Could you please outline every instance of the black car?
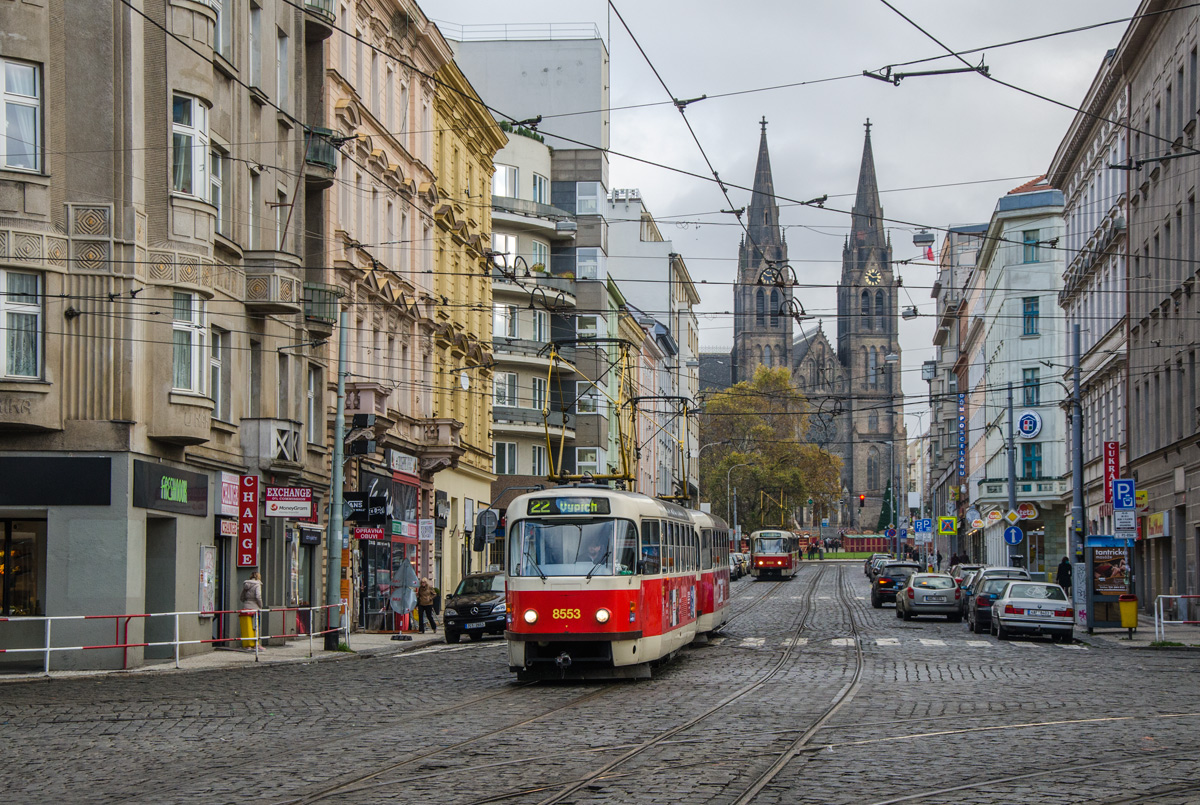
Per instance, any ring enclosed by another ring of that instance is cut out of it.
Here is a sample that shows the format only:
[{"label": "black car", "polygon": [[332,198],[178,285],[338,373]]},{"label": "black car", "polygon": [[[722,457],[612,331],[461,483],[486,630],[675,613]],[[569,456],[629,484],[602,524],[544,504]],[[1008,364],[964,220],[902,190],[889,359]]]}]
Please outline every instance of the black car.
[{"label": "black car", "polygon": [[992,605],[1009,582],[1026,580],[1022,577],[994,576],[979,580],[972,592],[967,603],[966,616],[969,630],[977,634],[990,631]]},{"label": "black car", "polygon": [[903,587],[910,576],[920,571],[920,567],[916,562],[892,562],[882,564],[876,577],[872,582],[871,597],[872,606],[880,609],[885,602],[895,602],[897,591]]},{"label": "black car", "polygon": [[505,577],[503,573],[493,572],[465,576],[445,604],[443,623],[446,643],[457,643],[464,632],[474,641],[481,640],[484,634],[502,635],[506,627]]}]

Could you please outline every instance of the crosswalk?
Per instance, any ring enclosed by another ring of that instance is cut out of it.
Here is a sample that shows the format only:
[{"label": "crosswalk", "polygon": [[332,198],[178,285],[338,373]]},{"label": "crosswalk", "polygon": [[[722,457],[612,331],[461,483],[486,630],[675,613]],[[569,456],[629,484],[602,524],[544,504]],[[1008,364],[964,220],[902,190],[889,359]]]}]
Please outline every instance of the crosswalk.
[{"label": "crosswalk", "polygon": [[[1015,641],[1001,642],[978,639],[902,638],[891,637],[860,638],[865,647],[873,646],[883,648],[913,647],[920,646],[926,648],[962,648],[974,650],[997,649],[1039,649],[1047,647],[1071,650],[1088,650],[1087,646],[1075,644],[1066,645],[1044,641]],[[808,645],[819,646],[823,644],[838,647],[851,647],[855,645],[855,638],[841,637],[827,639],[746,637],[748,638],[720,638],[716,641],[730,647],[752,649],[774,649]]]}]

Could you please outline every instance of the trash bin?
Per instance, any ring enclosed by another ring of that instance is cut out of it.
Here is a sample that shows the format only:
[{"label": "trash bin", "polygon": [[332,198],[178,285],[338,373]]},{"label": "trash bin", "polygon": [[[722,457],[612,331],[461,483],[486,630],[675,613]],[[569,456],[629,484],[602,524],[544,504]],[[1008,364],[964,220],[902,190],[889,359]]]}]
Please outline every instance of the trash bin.
[{"label": "trash bin", "polygon": [[1138,625],[1138,615],[1137,608],[1138,600],[1136,595],[1132,594],[1124,594],[1119,596],[1118,602],[1121,626],[1121,628],[1136,629]]},{"label": "trash bin", "polygon": [[253,648],[257,637],[254,622],[254,610],[242,610],[239,612],[240,626],[240,630],[242,647],[247,648]]}]

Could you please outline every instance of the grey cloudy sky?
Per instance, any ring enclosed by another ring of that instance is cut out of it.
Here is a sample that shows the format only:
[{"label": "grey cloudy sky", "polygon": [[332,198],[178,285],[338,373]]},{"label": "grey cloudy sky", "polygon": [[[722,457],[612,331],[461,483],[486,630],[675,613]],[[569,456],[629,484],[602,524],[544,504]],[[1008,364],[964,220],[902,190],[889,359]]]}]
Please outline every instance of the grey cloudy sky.
[{"label": "grey cloudy sky", "polygon": [[[1046,169],[1074,113],[971,74],[910,78],[897,86],[860,76],[863,71],[944,52],[878,0],[744,0],[736,4],[722,0],[614,1],[676,98],[684,98],[843,75],[854,78],[710,100],[690,106],[687,115],[723,180],[750,185],[759,137],[758,119],[766,117],[776,193],[800,201],[828,194],[830,208],[850,209],[861,155],[864,119],[870,118],[879,185],[887,218],[936,226],[987,221],[999,196]],[[733,281],[740,230],[731,217],[715,212],[727,206],[716,185],[613,156],[611,186],[638,188],[698,283]],[[1137,0],[892,0],[894,5],[951,48],[966,49],[1126,17],[1136,12]],[[430,18],[457,23],[593,22],[610,42],[612,107],[664,100],[665,93],[603,0],[502,3],[480,0],[442,0],[421,5]],[[1125,22],[1079,33],[985,51],[983,59],[995,77],[1072,105],[1080,103],[1106,50],[1118,44]],[[825,286],[802,294],[805,309],[823,319],[832,340],[835,328],[835,292],[848,216],[833,211],[783,205],[790,259],[802,282]],[[696,172],[707,172],[701,157],[673,106],[612,111],[612,149]],[[908,410],[916,410],[928,389],[920,379],[920,363],[932,356],[932,321],[924,317],[900,323]],[[732,342],[730,286],[700,284],[702,348],[728,348]],[[912,302],[924,313],[933,312],[931,267],[914,265],[897,267]],[[909,225],[891,224],[896,259],[916,256]],[[732,193],[738,206],[748,202],[749,192]],[[935,67],[962,66],[947,58]],[[970,183],[922,190],[905,188]]]}]

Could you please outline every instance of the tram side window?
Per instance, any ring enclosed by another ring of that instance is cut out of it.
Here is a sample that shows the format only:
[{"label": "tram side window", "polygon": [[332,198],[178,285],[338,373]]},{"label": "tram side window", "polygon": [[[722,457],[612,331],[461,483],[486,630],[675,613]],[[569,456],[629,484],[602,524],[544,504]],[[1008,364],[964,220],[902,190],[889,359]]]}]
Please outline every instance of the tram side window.
[{"label": "tram side window", "polygon": [[693,571],[700,569],[701,556],[700,541],[700,537],[697,529],[689,527],[688,531],[690,539],[690,555]]},{"label": "tram side window", "polygon": [[617,575],[630,575],[635,572],[638,553],[638,537],[637,528],[632,522],[627,522],[623,533],[619,533],[617,538],[616,553],[617,560],[615,568]]},{"label": "tram side window", "polygon": [[703,529],[701,536],[702,540],[701,545],[701,566],[703,570],[709,570],[713,568],[712,558],[712,541],[713,533],[712,529]]},{"label": "tram side window", "polygon": [[678,571],[677,560],[677,524],[668,520],[665,524],[666,528],[664,546],[665,567],[670,572]]},{"label": "tram side window", "polygon": [[641,562],[640,573],[648,575],[658,574],[661,570],[660,521],[654,520],[643,520],[642,527],[641,554]]}]

